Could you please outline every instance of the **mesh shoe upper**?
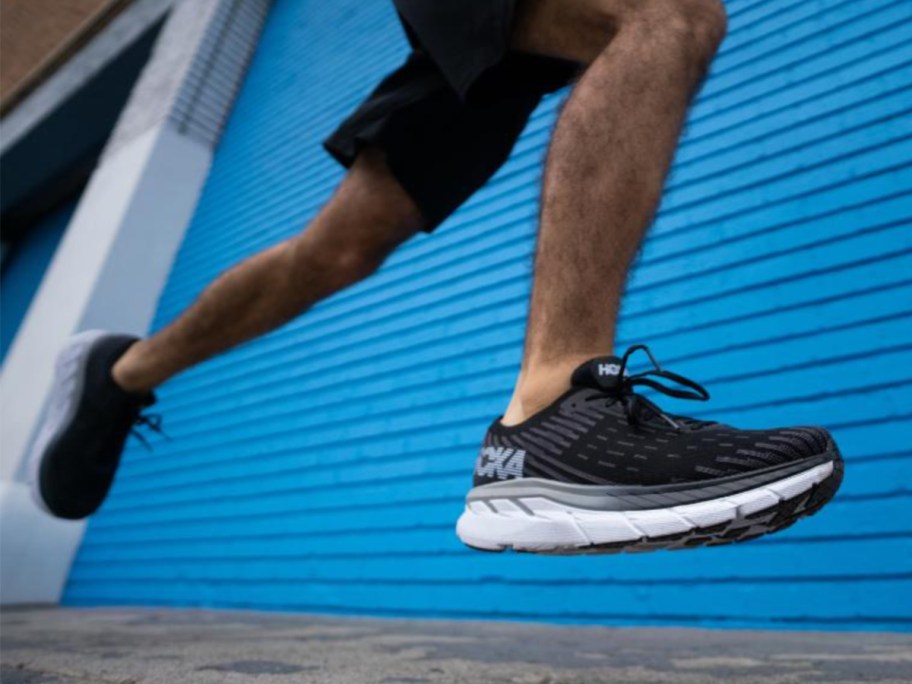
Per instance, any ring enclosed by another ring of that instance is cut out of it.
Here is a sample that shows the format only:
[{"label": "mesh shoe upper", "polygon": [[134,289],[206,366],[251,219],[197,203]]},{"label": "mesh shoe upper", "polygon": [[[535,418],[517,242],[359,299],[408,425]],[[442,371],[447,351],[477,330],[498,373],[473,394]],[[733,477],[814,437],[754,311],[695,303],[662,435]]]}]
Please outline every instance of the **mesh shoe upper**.
[{"label": "mesh shoe upper", "polygon": [[[643,378],[640,383],[659,389],[659,383],[641,376],[625,375],[626,358],[601,357],[584,364],[574,373],[571,389],[542,411],[520,425],[506,427],[495,420],[485,438],[475,469],[475,486],[518,477],[535,477],[582,484],[657,485],[696,481],[741,474],[815,456],[834,448],[829,434],[823,428],[799,427],[759,430],[740,430],[731,426],[666,415],[654,404],[633,392],[632,378]],[[704,394],[690,398],[708,398],[703,389],[681,377],[663,371],[656,375],[697,388]],[[689,389],[674,396],[687,396]]]}]

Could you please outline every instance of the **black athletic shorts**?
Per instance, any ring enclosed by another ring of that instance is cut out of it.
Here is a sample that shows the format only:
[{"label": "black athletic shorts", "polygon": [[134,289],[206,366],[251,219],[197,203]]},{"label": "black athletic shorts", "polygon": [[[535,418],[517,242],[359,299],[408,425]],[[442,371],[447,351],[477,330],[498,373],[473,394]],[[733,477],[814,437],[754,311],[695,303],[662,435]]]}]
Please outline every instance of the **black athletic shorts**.
[{"label": "black athletic shorts", "polygon": [[542,96],[567,84],[580,68],[573,62],[513,52],[509,50],[515,0],[394,0],[413,51],[402,66],[386,77],[348,119],[323,143],[328,152],[348,168],[365,145],[382,148],[392,172],[421,210],[430,232],[489,179],[508,157],[515,142]]}]

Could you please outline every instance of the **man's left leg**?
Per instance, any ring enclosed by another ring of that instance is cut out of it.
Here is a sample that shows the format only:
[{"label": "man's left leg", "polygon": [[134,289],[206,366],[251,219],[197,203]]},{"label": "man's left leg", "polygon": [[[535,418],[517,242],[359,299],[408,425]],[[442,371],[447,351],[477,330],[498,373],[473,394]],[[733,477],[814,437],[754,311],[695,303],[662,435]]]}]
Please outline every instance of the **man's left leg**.
[{"label": "man's left leg", "polygon": [[321,299],[370,275],[390,252],[424,226],[423,213],[389,170],[379,149],[363,149],[337,190],[305,232],[237,264],[209,286],[192,306],[166,328],[144,340],[95,330],[74,336],[60,353],[49,410],[30,456],[31,484],[36,503],[58,517],[77,519],[92,514],[103,501],[114,478],[124,444],[135,423],[157,424],[140,412],[155,400],[151,391],[172,376],[231,347],[277,328]]},{"label": "man's left leg", "polygon": [[191,307],[168,326],[146,340],[100,332],[77,335],[62,351],[48,416],[32,451],[33,489],[39,504],[60,517],[79,518],[91,514],[102,502],[115,475],[120,456],[131,427],[137,422],[157,426],[140,411],[154,399],[150,391],[176,374],[235,345],[278,327],[321,299],[369,275],[394,248],[420,230],[432,230],[481,185],[503,163],[541,94],[520,89],[503,94],[479,109],[465,104],[427,55],[415,51],[406,59],[324,143],[330,153],[351,169],[337,191],[306,231],[233,267],[209,286]]},{"label": "man's left leg", "polygon": [[111,374],[119,386],[131,392],[149,392],[176,374],[233,347],[275,329],[305,312],[311,305],[371,275],[394,249],[418,232],[424,224],[421,212],[387,167],[382,150],[368,148],[362,151],[331,198],[304,231],[232,267],[207,287],[191,307],[161,331],[132,345],[115,363]]}]

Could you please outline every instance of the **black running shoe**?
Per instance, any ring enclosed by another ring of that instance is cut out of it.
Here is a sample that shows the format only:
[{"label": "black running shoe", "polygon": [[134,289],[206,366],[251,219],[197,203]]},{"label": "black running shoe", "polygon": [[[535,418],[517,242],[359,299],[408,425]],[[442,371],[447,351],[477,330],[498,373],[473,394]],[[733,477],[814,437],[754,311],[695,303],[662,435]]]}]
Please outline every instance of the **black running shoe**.
[{"label": "black running shoe", "polygon": [[[831,436],[823,428],[803,427],[762,430],[740,430],[727,425],[669,415],[635,390],[642,385],[679,398],[705,400],[710,395],[698,384],[660,368],[644,345],[629,348],[623,357],[600,357],[583,364],[572,374],[572,388],[539,413],[519,425],[507,427],[496,421],[488,430],[476,464],[474,483],[457,526],[457,534],[466,545],[486,551],[514,550],[545,553],[602,553],[687,548],[741,541],[781,529],[818,510],[833,497],[843,478],[843,461]],[[644,349],[655,368],[632,376],[625,371],[631,354]],[[661,384],[662,379],[676,383],[677,388]]]},{"label": "black running shoe", "polygon": [[106,497],[115,475],[125,443],[135,424],[143,423],[158,431],[157,419],[141,416],[141,410],[155,402],[154,394],[135,394],[127,392],[114,383],[109,372],[117,359],[136,341],[135,337],[95,331],[76,334],[58,356],[53,387],[45,420],[30,453],[29,464],[32,493],[39,506],[54,516],[67,519],[82,519],[96,511]]}]

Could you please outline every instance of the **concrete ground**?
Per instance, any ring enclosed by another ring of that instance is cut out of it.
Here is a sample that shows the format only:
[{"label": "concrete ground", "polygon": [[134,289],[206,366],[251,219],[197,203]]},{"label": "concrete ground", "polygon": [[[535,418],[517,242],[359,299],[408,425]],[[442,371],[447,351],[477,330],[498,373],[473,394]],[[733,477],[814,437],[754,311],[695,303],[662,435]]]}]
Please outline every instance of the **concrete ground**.
[{"label": "concrete ground", "polygon": [[510,623],[348,619],[258,613],[132,609],[79,610],[38,608],[2,610],[0,629],[0,681],[4,684],[111,684],[260,683],[421,684],[442,682],[540,684],[658,683],[691,684],[894,682],[912,682],[912,634],[733,631],[682,629],[564,627]]}]

